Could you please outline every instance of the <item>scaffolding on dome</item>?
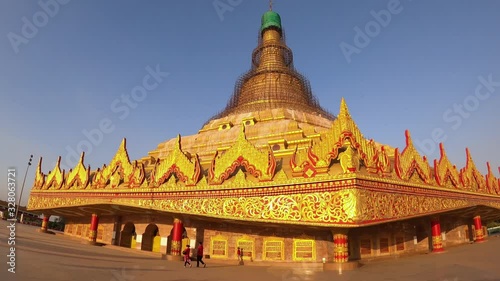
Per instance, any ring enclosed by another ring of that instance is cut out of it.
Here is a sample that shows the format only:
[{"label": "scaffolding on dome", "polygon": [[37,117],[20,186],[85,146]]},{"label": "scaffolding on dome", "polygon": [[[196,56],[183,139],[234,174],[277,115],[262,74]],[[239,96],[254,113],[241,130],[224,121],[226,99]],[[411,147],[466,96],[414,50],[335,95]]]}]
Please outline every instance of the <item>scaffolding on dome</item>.
[{"label": "scaffolding on dome", "polygon": [[306,77],[299,73],[295,68],[293,64],[293,54],[291,50],[286,44],[284,30],[275,29],[279,34],[280,38],[278,43],[263,42],[262,36],[259,29],[258,45],[254,50],[252,56],[252,62],[250,70],[238,78],[235,84],[234,91],[225,108],[207,121],[204,125],[208,124],[210,121],[234,114],[280,108],[294,109],[321,116],[328,119],[334,120],[336,116],[321,107],[317,98],[313,95],[310,84]]}]

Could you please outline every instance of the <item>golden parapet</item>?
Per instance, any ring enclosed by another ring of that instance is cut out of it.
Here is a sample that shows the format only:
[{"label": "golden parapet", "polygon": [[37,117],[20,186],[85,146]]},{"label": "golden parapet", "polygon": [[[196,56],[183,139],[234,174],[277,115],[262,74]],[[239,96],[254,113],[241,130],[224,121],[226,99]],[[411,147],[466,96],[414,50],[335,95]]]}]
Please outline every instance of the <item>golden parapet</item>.
[{"label": "golden parapet", "polygon": [[406,129],[406,146],[400,155],[398,147],[396,148],[395,157],[395,167],[396,173],[400,179],[407,181],[411,179],[415,171],[421,179],[424,183],[432,184],[431,169],[425,156],[422,157],[418,152],[414,146],[410,134],[411,133]]},{"label": "golden parapet", "polygon": [[241,125],[241,131],[237,139],[236,143],[222,154],[216,153],[209,171],[209,181],[213,184],[220,184],[231,176],[236,170],[240,166],[244,167],[248,173],[262,181],[271,181],[274,175],[276,166],[276,160],[270,147],[267,152],[263,152],[258,149],[247,140],[245,136],[245,127]]},{"label": "golden parapet", "polygon": [[75,168],[69,171],[64,188],[67,189],[82,189],[86,187],[89,181],[90,175],[90,165],[87,170],[83,164],[84,158],[84,152],[82,152],[81,155],[80,159],[78,163]]},{"label": "golden parapet", "polygon": [[128,186],[130,177],[133,173],[134,168],[130,161],[126,147],[126,141],[125,137],[122,141],[118,150],[108,166],[104,165],[102,169],[98,169],[95,174],[92,184],[94,188],[104,188],[111,183],[111,187],[114,188],[118,187],[119,184],[123,183]]},{"label": "golden parapet", "polygon": [[468,148],[466,148],[466,166],[460,170],[460,177],[463,185],[469,190],[476,192],[487,193],[486,185],[486,181],[482,174],[478,171]]},{"label": "golden parapet", "polygon": [[198,158],[196,155],[190,159],[186,155],[181,148],[181,137],[178,135],[175,149],[164,158],[157,162],[151,178],[153,186],[158,186],[166,182],[174,173],[186,186],[194,186],[198,182],[201,170]]},{"label": "golden parapet", "polygon": [[[489,193],[494,194],[500,194],[500,179],[496,179],[492,171],[491,166],[489,162],[487,162],[488,173],[486,176],[487,188],[488,186]],[[500,166],[499,169],[500,171]]]},{"label": "golden parapet", "polygon": [[[55,166],[53,170],[49,172],[45,181],[45,184],[41,188],[45,190],[50,189],[59,189],[63,186],[64,182],[64,169],[62,172],[60,168],[61,157],[59,156]],[[41,165],[41,160],[40,163]]]},{"label": "golden parapet", "polygon": [[440,154],[441,156],[439,161],[434,160],[434,167],[436,182],[441,186],[446,186],[452,188],[461,188],[460,176],[456,168],[456,166],[452,165],[448,158],[444,148],[444,144],[440,143]]}]

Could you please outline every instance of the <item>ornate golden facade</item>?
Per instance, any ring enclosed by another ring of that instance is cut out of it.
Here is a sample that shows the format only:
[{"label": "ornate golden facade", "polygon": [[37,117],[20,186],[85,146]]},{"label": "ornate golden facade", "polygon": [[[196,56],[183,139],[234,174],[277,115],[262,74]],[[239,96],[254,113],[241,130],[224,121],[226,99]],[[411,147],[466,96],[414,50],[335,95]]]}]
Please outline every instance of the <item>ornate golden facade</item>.
[{"label": "ornate golden facade", "polygon": [[[39,162],[28,205],[28,209],[72,217],[84,216],[90,210],[104,216],[114,216],[121,213],[140,214],[152,212],[172,216],[189,216],[219,222],[236,221],[242,225],[287,225],[296,228],[332,230],[340,242],[336,247],[337,259],[345,261],[348,255],[347,230],[362,227],[463,210],[474,210],[478,206],[494,211],[493,217],[499,218],[500,200],[500,181],[493,173],[488,162],[488,175],[482,175],[477,169],[470,152],[466,148],[466,166],[459,170],[450,161],[442,144],[440,159],[430,162],[418,152],[413,143],[409,131],[405,131],[406,145],[403,149],[390,147],[364,137],[351,115],[345,100],[341,97],[339,113],[336,117],[321,108],[311,92],[307,80],[294,70],[291,50],[286,46],[280,24],[271,12],[272,21],[264,22],[260,41],[252,56],[252,69],[238,81],[235,92],[224,110],[209,121],[194,135],[174,138],[161,144],[142,159],[130,160],[124,138],[110,164],[94,170],[85,166],[83,152],[77,165],[68,172],[60,169],[60,156],[55,168],[46,175],[42,172],[42,157]],[[257,242],[254,236],[227,237],[217,232],[206,245],[214,257],[230,257],[236,244],[249,249],[248,257],[280,261],[286,259],[286,240],[282,237],[267,236]],[[293,261],[313,261],[319,259],[317,239],[297,236],[289,245],[293,250]],[[171,243],[172,250],[179,252],[181,244],[176,240]],[[373,251],[362,242],[365,248],[360,254]],[[135,242],[132,233],[128,233],[127,240]]]},{"label": "ornate golden facade", "polygon": [[[152,171],[146,176],[144,163],[140,161],[129,162],[125,139],[109,165],[95,171],[85,168],[83,154],[77,166],[68,173],[59,169],[60,157],[55,168],[46,177],[41,171],[41,158],[38,166],[34,185],[28,207],[34,210],[47,210],[66,207],[100,204],[113,204],[165,211],[172,213],[190,213],[210,217],[249,221],[272,221],[302,225],[353,226],[400,219],[478,205],[500,208],[499,182],[490,169],[486,177],[479,173],[467,148],[467,165],[458,173],[448,159],[443,146],[441,146],[441,159],[434,161],[434,170],[429,165],[426,158],[419,155],[412,142],[409,132],[406,132],[407,145],[401,153],[396,148],[391,157],[389,152],[393,149],[365,139],[351,118],[343,99],[340,113],[330,129],[320,134],[308,148],[298,152],[296,146],[293,155],[276,158],[271,148],[264,151],[255,147],[245,136],[244,126],[235,129],[240,130],[234,144],[225,150],[215,152],[213,159],[208,165],[201,165],[197,155],[184,152],[180,149],[181,137],[177,138],[177,146],[169,155],[150,164]],[[301,152],[304,160],[300,165],[295,164]],[[314,170],[314,174],[308,174],[308,170]],[[148,197],[157,199],[138,199]]]}]

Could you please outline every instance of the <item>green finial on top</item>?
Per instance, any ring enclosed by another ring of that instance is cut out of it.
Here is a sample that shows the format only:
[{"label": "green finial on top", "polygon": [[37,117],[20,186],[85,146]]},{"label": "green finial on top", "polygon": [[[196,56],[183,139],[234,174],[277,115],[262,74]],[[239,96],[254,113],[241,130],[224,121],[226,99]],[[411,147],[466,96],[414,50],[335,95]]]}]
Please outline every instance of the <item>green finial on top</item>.
[{"label": "green finial on top", "polygon": [[281,19],[278,13],[272,11],[272,7],[273,1],[269,0],[269,11],[268,11],[262,16],[261,23],[261,32],[268,28],[273,27],[277,28],[281,30]]},{"label": "green finial on top", "polygon": [[278,13],[275,12],[271,10],[269,10],[262,16],[261,23],[261,31],[263,31],[268,28],[271,27],[275,27],[279,29],[281,29],[281,19]]}]

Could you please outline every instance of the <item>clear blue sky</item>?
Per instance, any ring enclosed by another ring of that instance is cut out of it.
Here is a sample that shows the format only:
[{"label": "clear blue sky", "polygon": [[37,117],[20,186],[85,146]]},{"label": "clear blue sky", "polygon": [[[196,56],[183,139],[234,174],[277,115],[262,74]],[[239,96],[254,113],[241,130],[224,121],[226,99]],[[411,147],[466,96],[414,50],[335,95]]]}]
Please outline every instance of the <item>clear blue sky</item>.
[{"label": "clear blue sky", "polygon": [[[27,202],[38,158],[44,156],[43,172],[51,171],[58,156],[68,156],[67,147],[77,150],[77,145],[86,138],[81,131],[99,128],[99,122],[106,118],[111,121],[114,131],[104,134],[99,145],[94,145],[84,161],[94,169],[111,160],[122,138],[126,136],[131,159],[142,158],[159,143],[176,136],[194,134],[208,118],[223,108],[231,94],[237,77],[249,69],[252,49],[256,46],[261,15],[269,8],[266,0],[219,0],[218,4],[231,2],[237,6],[218,14],[213,1],[70,1],[46,18],[38,1],[0,1],[0,169],[0,198],[6,198],[6,169],[10,166],[17,166],[21,182],[30,153],[36,156],[29,172],[23,203]],[[469,147],[479,169],[486,173],[486,161],[491,162],[497,175],[500,164],[500,112],[500,39],[498,35],[500,2],[496,0],[468,1],[419,1],[401,0],[389,23],[377,30],[373,29],[369,44],[355,44],[356,26],[365,31],[366,25],[375,29],[373,13],[388,9],[389,0],[343,1],[322,1],[275,1],[274,8],[281,15],[289,46],[294,52],[295,66],[310,79],[313,91],[324,107],[336,114],[341,97],[345,97],[352,114],[365,136],[396,147],[404,148],[404,131],[409,128],[414,139],[421,141],[431,137],[433,130],[441,128],[449,158],[460,168],[465,164],[465,147]],[[147,73],[146,66],[157,67],[162,71],[171,73],[122,119],[123,111],[111,110],[112,102],[141,84]],[[347,44],[360,47],[347,61],[340,46]],[[41,26],[36,32],[26,27],[22,17]],[[493,80],[493,86],[480,86],[479,76]],[[431,160],[439,157],[439,150],[425,149]],[[468,103],[461,116],[453,106]],[[473,97],[478,86],[482,100]]]}]

